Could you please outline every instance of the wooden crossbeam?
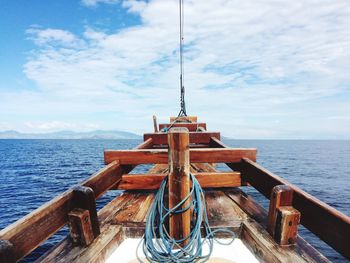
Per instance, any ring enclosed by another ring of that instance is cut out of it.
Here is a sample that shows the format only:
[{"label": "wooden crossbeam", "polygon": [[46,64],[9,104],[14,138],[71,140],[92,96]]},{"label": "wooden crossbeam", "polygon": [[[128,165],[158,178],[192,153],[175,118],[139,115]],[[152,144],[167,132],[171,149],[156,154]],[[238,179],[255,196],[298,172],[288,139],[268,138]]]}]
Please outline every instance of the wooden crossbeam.
[{"label": "wooden crossbeam", "polygon": [[[201,143],[207,144],[210,142],[211,136],[220,140],[220,133],[218,132],[209,132],[203,131],[205,132],[191,132],[189,133],[190,139],[190,143],[194,143],[203,144]],[[168,143],[167,138],[167,133],[148,133],[144,134],[144,141],[145,141],[150,138],[154,139],[153,140],[153,144],[166,144]]]},{"label": "wooden crossbeam", "polygon": [[197,122],[197,116],[183,116],[181,117],[170,117],[170,122],[174,122],[176,120],[180,121],[184,121]]},{"label": "wooden crossbeam", "polygon": [[[270,198],[272,190],[276,185],[288,185],[293,191],[293,200],[292,204],[301,214],[301,224],[307,228],[316,235],[341,254],[348,259],[350,259],[350,252],[348,244],[348,238],[350,235],[350,217],[349,217],[297,187],[291,184],[287,181],[262,167],[253,161],[244,158],[240,163],[225,163],[235,171],[241,171],[242,181],[247,182],[265,196],[265,197]],[[212,147],[228,147],[215,138],[212,138],[210,143]]]},{"label": "wooden crossbeam", "polygon": [[206,130],[207,128],[206,123],[178,123],[168,124],[162,123],[164,124],[159,124],[159,128],[160,132],[163,128],[175,127],[183,127],[187,128],[190,132],[193,131],[197,131],[198,127],[201,127],[205,129]]},{"label": "wooden crossbeam", "polygon": [[[231,149],[213,148],[201,148],[197,149],[190,149],[190,163],[233,163],[240,162],[242,158],[248,158],[254,161],[256,160],[256,149],[240,148]],[[164,163],[168,163],[168,151],[164,149],[155,150],[153,149],[146,149],[142,150],[106,150],[104,153],[104,159],[106,164],[108,164],[116,160],[117,160],[122,164],[143,164],[152,163],[157,164]]]},{"label": "wooden crossbeam", "polygon": [[[154,190],[158,189],[161,183],[166,176],[166,174],[124,174],[121,180],[116,189],[121,190]],[[212,188],[233,187],[237,187],[242,186],[241,181],[241,177],[239,172],[218,172],[214,173],[204,172],[202,173],[193,173],[199,182],[202,188]]]}]

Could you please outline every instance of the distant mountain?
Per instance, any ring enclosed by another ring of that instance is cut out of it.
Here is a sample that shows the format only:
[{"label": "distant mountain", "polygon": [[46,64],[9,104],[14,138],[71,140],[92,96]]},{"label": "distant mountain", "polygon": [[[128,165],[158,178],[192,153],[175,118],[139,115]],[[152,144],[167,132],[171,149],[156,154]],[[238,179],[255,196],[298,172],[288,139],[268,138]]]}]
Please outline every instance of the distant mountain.
[{"label": "distant mountain", "polygon": [[139,139],[142,137],[131,132],[119,131],[110,131],[100,130],[85,132],[64,131],[45,133],[23,133],[16,131],[11,130],[7,131],[0,131],[0,139]]}]

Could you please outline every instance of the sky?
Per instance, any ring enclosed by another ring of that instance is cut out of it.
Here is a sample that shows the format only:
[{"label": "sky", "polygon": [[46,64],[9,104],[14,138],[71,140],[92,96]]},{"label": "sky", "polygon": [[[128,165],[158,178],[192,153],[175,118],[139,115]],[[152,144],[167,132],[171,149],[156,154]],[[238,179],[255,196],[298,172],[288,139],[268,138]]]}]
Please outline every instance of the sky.
[{"label": "sky", "polygon": [[[0,0],[0,130],[15,130],[23,132],[48,132],[64,130],[87,131],[99,129],[131,131],[140,134],[153,131],[152,115],[156,114],[159,122],[168,122],[168,117],[177,115],[180,109],[179,74],[179,17],[178,0],[152,0],[148,1],[126,0]],[[268,0],[209,0],[184,0],[185,25],[184,29],[185,55],[185,81],[187,114],[198,116],[200,121],[207,122],[208,130],[219,131],[225,136],[240,139],[350,139],[350,4],[348,0],[300,0],[290,1]]]}]

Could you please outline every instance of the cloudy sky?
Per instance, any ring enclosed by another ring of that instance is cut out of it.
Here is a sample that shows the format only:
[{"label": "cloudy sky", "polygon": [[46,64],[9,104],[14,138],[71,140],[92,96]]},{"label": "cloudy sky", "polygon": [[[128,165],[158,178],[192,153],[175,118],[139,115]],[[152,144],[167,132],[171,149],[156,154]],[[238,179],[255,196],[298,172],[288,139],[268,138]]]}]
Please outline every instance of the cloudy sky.
[{"label": "cloudy sky", "polygon": [[[166,121],[170,115],[176,115],[179,110],[178,15],[178,0],[155,0],[147,1],[125,0],[50,0],[0,0],[0,130],[16,130],[26,132],[43,132],[63,130],[82,131],[100,129],[116,129],[140,133],[152,130],[152,115],[156,114],[161,121]],[[297,0],[293,1],[259,0],[185,0],[185,80],[187,112],[208,123],[208,128],[234,138],[279,139],[350,139],[350,0]]]}]

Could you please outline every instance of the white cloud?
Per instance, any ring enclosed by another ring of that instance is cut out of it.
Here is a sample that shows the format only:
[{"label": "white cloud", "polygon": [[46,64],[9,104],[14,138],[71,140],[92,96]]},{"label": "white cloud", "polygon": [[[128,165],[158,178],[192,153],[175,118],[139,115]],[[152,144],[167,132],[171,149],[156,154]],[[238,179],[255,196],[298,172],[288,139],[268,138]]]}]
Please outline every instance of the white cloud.
[{"label": "white cloud", "polygon": [[[332,110],[332,116],[341,116],[350,110],[349,104],[340,107],[329,103],[328,98],[350,93],[350,7],[347,0],[295,1],[277,1],[273,0],[259,1],[229,1],[225,0],[197,1],[185,1],[185,41],[186,45],[185,80],[188,113],[196,115],[208,122],[209,128],[222,129],[226,135],[238,137],[274,137],[293,136],[292,132],[299,128],[308,136],[323,126],[317,122],[324,117],[324,123],[335,124],[328,116]],[[157,113],[162,119],[179,111],[178,64],[178,8],[176,0],[130,1],[123,1],[123,7],[141,17],[142,25],[125,28],[115,33],[108,33],[87,28],[81,37],[60,29],[30,29],[29,33],[38,47],[24,66],[24,73],[37,84],[39,91],[16,96],[25,105],[42,101],[27,111],[37,114],[44,111],[58,114],[85,116],[100,114],[106,116],[100,123],[101,127],[112,125],[117,128],[141,132],[150,129],[151,114]],[[350,122],[345,122],[339,132],[350,133]],[[338,136],[336,130],[325,129],[324,135]],[[82,1],[87,5],[93,6],[101,2],[113,1]],[[10,101],[2,106],[5,112],[12,108]],[[309,116],[309,121],[303,121],[304,116]],[[95,122],[98,117],[91,117]]]},{"label": "white cloud", "polygon": [[109,4],[113,4],[119,2],[119,0],[83,0],[81,1],[83,5],[93,7],[91,6],[96,6],[101,3]]},{"label": "white cloud", "polygon": [[29,38],[33,40],[37,45],[47,45],[51,44],[60,45],[70,45],[75,44],[80,41],[76,38],[71,32],[59,29],[55,29],[49,28],[45,29],[41,29],[37,27],[32,27],[26,31],[29,36]]},{"label": "white cloud", "polygon": [[25,121],[24,126],[30,130],[37,131],[49,132],[50,131],[71,130],[77,130],[81,131],[90,130],[94,130],[98,128],[99,126],[95,124],[90,124],[74,123],[59,121],[57,121],[53,120],[55,121],[41,122],[26,122]]}]

